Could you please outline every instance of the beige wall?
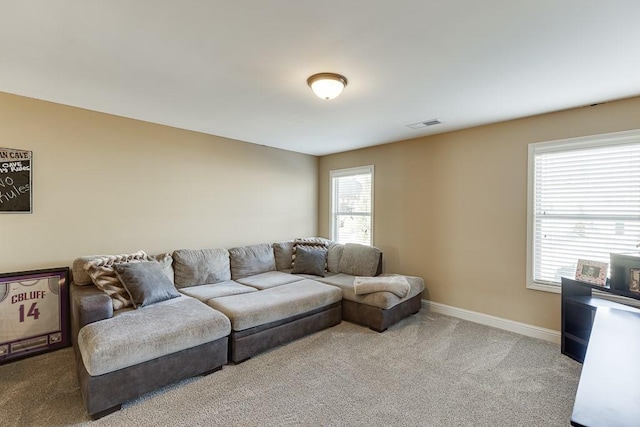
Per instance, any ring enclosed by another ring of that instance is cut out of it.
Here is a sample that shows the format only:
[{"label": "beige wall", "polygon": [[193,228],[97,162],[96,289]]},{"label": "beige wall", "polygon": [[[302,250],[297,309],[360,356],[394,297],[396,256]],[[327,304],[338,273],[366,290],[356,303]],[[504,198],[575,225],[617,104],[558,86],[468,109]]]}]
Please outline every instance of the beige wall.
[{"label": "beige wall", "polygon": [[118,117],[16,96],[0,93],[0,147],[33,150],[33,214],[0,214],[0,272],[5,272],[70,265],[74,258],[85,254],[126,252],[142,249],[150,253],[186,248],[229,247],[317,234],[317,157],[290,152]]},{"label": "beige wall", "polygon": [[431,300],[453,306],[556,330],[560,329],[560,312],[559,295],[525,288],[526,257],[527,149],[529,143],[640,128],[640,97],[615,102],[512,121],[328,156],[320,158],[319,178],[319,234],[329,235],[329,170],[373,164],[375,168],[374,244],[385,252],[386,272],[400,272],[422,276],[426,281]]},{"label": "beige wall", "polygon": [[375,164],[375,206],[374,243],[385,252],[385,271],[420,275],[427,280],[430,300],[552,329],[559,329],[559,295],[525,289],[527,143],[640,128],[640,98],[636,98],[322,157],[319,161],[314,157],[0,93],[0,146],[34,151],[34,214],[0,214],[0,272],[4,272],[69,265],[79,254],[118,253],[141,249],[154,253],[180,248],[229,247],[318,234],[328,236],[328,170]]}]

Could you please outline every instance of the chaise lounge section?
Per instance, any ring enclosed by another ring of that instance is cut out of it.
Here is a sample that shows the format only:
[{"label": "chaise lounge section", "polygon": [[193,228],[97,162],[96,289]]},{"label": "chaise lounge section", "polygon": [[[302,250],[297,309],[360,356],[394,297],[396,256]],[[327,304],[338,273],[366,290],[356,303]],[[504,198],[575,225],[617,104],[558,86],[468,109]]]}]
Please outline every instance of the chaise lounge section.
[{"label": "chaise lounge section", "polygon": [[[342,319],[354,323],[366,326],[377,332],[384,332],[389,327],[410,315],[418,313],[421,307],[421,294],[424,290],[424,283],[422,278],[411,276],[404,276],[409,283],[410,289],[406,297],[401,297],[391,292],[374,292],[362,295],[354,294],[354,276],[340,273],[330,277],[316,279],[320,282],[335,286],[342,290]],[[393,277],[393,275],[381,275],[380,278]]]},{"label": "chaise lounge section", "polygon": [[125,308],[114,311],[112,300],[107,294],[86,282],[81,272],[75,267],[75,285],[71,286],[72,329],[73,343],[76,361],[76,371],[82,396],[88,413],[94,420],[120,409],[122,403],[162,387],[190,377],[211,373],[222,368],[227,362],[228,336],[230,332],[230,321],[223,314],[203,305],[197,300],[187,296],[165,300],[139,309]]}]

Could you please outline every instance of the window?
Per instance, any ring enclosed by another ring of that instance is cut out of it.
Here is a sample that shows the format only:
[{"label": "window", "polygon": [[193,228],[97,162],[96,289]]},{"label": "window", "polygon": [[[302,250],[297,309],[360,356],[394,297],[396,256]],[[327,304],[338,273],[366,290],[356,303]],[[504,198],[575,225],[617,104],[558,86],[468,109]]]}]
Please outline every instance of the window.
[{"label": "window", "polygon": [[331,239],[340,243],[358,243],[368,245],[373,245],[372,231],[373,227],[373,181],[374,169],[372,165],[363,167],[330,171],[331,188],[330,217]]},{"label": "window", "polygon": [[578,259],[584,259],[609,263],[610,252],[638,252],[637,246],[640,241],[640,131],[630,131],[582,138],[533,144],[529,145],[528,232],[527,263],[527,287],[537,289],[558,292],[561,276],[574,278]]}]

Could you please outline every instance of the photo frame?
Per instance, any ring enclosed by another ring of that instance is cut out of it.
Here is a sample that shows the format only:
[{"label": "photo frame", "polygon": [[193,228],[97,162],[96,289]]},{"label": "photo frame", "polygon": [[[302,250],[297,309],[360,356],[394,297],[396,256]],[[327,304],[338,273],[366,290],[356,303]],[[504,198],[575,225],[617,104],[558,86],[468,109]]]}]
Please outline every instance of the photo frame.
[{"label": "photo frame", "polygon": [[5,148],[0,148],[0,213],[18,213],[29,214],[33,212],[32,174],[33,166],[33,151]]},{"label": "photo frame", "polygon": [[637,296],[640,292],[634,292],[635,286],[633,282],[632,272],[635,270],[640,270],[640,253],[610,253],[611,267],[611,288],[619,291],[632,293]]},{"label": "photo frame", "polygon": [[0,364],[70,346],[69,299],[69,267],[61,267],[49,269],[0,274],[0,334]]},{"label": "photo frame", "polygon": [[640,295],[640,268],[633,268],[629,270],[631,271],[630,272],[629,291],[636,294]]},{"label": "photo frame", "polygon": [[576,280],[590,283],[600,286],[605,286],[609,264],[595,261],[579,259],[577,265],[575,278]]}]

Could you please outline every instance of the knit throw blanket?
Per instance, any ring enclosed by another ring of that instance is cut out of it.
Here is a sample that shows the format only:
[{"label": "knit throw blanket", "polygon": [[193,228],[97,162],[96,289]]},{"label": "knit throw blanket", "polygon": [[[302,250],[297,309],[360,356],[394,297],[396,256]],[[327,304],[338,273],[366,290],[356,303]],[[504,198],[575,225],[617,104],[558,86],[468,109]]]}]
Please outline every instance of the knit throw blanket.
[{"label": "knit throw blanket", "polygon": [[354,280],[354,291],[356,295],[363,295],[375,292],[390,292],[401,298],[405,298],[409,294],[411,287],[406,277],[399,275],[395,275],[393,276],[361,277],[356,277]]}]

